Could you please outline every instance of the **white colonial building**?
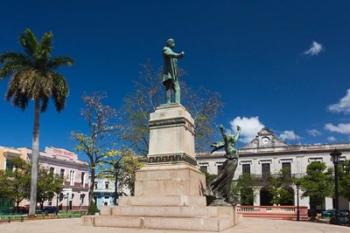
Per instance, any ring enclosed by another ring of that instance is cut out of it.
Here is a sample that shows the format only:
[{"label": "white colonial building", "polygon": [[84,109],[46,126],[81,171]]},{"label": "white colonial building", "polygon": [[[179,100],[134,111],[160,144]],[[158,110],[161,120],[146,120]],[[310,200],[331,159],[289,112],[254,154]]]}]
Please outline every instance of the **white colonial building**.
[{"label": "white colonial building", "polygon": [[[291,176],[300,177],[305,175],[308,164],[314,161],[322,161],[329,167],[333,167],[330,154],[335,148],[342,152],[341,160],[350,160],[350,144],[337,144],[293,145],[289,145],[279,139],[269,130],[265,128],[260,131],[255,138],[250,143],[239,150],[239,163],[234,178],[236,181],[244,172],[259,177],[263,177],[268,174],[276,174],[280,172],[282,168],[289,169]],[[212,154],[206,153],[201,153],[197,154],[197,159],[199,166],[210,174],[217,174],[225,160],[223,152],[217,152]],[[257,206],[262,205],[269,205],[268,195],[264,187],[259,185],[254,188],[255,199],[253,204]],[[324,202],[323,208],[328,209],[333,209],[333,198],[326,198]],[[341,197],[340,200],[340,209],[349,209],[349,201]],[[310,207],[310,202],[309,197],[299,198],[300,205]],[[291,192],[294,192],[294,204],[297,204],[296,186],[291,186]]]}]

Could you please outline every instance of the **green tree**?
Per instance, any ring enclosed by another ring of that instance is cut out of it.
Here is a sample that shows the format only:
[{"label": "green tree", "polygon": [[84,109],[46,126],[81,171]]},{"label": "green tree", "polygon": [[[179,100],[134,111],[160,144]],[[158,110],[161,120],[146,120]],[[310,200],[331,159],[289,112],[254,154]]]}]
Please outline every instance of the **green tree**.
[{"label": "green tree", "polygon": [[254,191],[254,187],[257,185],[257,181],[254,177],[249,174],[242,174],[239,178],[235,187],[236,193],[238,193],[240,198],[240,204],[243,205],[253,205],[255,197]]},{"label": "green tree", "polygon": [[305,192],[301,195],[304,197],[310,197],[310,209],[316,210],[318,206],[322,206],[324,201],[325,197],[329,197],[332,196],[332,185],[330,173],[327,171],[327,167],[325,163],[317,161],[310,163],[307,167],[307,174],[300,179],[301,189]]},{"label": "green tree", "polygon": [[100,171],[97,177],[101,178],[105,178],[109,179],[114,180],[114,185],[113,204],[117,206],[117,201],[119,197],[122,193],[120,189],[120,182],[122,171],[122,157],[117,153],[119,155],[109,158],[111,159],[105,160],[101,163],[100,164]]},{"label": "green tree", "polygon": [[38,172],[39,146],[39,132],[40,112],[44,112],[47,108],[49,99],[53,99],[57,111],[63,110],[68,92],[68,86],[64,76],[57,71],[62,65],[73,65],[73,60],[68,57],[51,57],[53,34],[49,32],[43,34],[42,38],[39,41],[30,29],[26,29],[20,37],[19,41],[25,52],[26,53],[8,52],[0,54],[0,78],[11,77],[6,94],[7,100],[12,102],[14,106],[18,107],[22,109],[26,109],[30,100],[34,100],[34,122],[32,148],[32,162],[30,204],[29,214],[34,216],[36,207],[37,182]]},{"label": "green tree", "polygon": [[11,189],[10,187],[11,181],[9,178],[8,174],[4,170],[0,170],[0,213],[9,213],[14,205],[14,201],[11,196]]},{"label": "green tree", "polygon": [[11,194],[10,184],[11,182],[8,175],[4,170],[0,170],[0,198],[8,198]]},{"label": "green tree", "polygon": [[101,94],[95,94],[91,96],[83,96],[82,98],[85,105],[81,112],[82,116],[86,121],[88,125],[88,133],[74,132],[72,133],[72,137],[77,143],[76,150],[85,153],[88,159],[91,181],[89,189],[89,204],[91,205],[93,201],[94,184],[98,173],[96,169],[111,158],[117,155],[118,151],[112,148],[115,146],[111,138],[119,127],[117,123],[117,111],[112,107],[101,103],[106,96]]},{"label": "green tree", "polygon": [[281,187],[281,185],[278,178],[272,175],[270,175],[267,179],[267,185],[265,187],[266,190],[269,191],[272,197],[271,202],[271,204],[276,205],[278,205],[280,201],[279,191]]},{"label": "green tree", "polygon": [[42,168],[39,171],[39,175],[37,193],[37,200],[40,204],[40,208],[43,209],[43,205],[45,201],[50,200],[55,196],[56,193],[57,197],[62,191],[63,187],[63,180],[58,174],[54,174],[46,169]]},{"label": "green tree", "polygon": [[19,158],[14,158],[12,161],[14,167],[13,171],[8,171],[8,178],[10,181],[8,188],[9,188],[10,192],[7,196],[14,200],[16,205],[16,209],[18,209],[20,202],[29,197],[30,189],[30,166],[23,159]]},{"label": "green tree", "polygon": [[121,184],[122,188],[123,186],[129,189],[131,195],[134,195],[135,188],[134,190],[135,185],[136,171],[140,169],[143,165],[144,164],[140,161],[140,157],[137,156],[133,151],[129,150],[123,150],[122,153],[122,167]]},{"label": "green tree", "polygon": [[25,199],[29,197],[30,185],[30,167],[25,161],[20,158],[14,158],[10,160],[14,167],[14,170],[0,171],[0,198],[4,198],[10,200],[15,203],[16,210],[18,209],[20,202]]},{"label": "green tree", "polygon": [[289,169],[281,169],[277,174],[273,175],[268,175],[267,177],[263,178],[262,182],[264,189],[270,193],[271,195],[271,203],[269,204],[278,205],[292,205],[294,202],[294,192],[292,188],[293,182]]},{"label": "green tree", "polygon": [[132,151],[126,149],[122,149],[121,151],[116,153],[117,155],[105,160],[101,165],[100,169],[99,177],[113,179],[114,181],[114,204],[116,205],[118,199],[120,195],[125,195],[125,192],[122,191],[125,187],[133,193],[134,187],[135,171],[141,168],[142,164],[140,161],[140,157],[136,160],[129,158],[132,156],[136,157]]},{"label": "green tree", "polygon": [[293,183],[294,184],[290,169],[288,168],[282,168],[277,175],[276,180],[277,178],[277,182],[278,188],[277,187],[278,199],[278,203],[276,204],[283,205],[293,205],[294,203],[294,191],[292,187]]},{"label": "green tree", "polygon": [[135,155],[134,152],[128,149],[123,149],[115,156],[111,157],[107,160],[104,161],[101,165],[100,172],[98,176],[104,178],[109,178],[114,180],[114,204],[116,205],[118,199],[120,195],[125,195],[125,191],[124,193],[123,190],[129,190],[131,195],[134,195],[135,177],[136,171],[140,169],[143,165],[142,158]]},{"label": "green tree", "polygon": [[[126,126],[121,138],[126,141],[133,150],[138,154],[146,156],[148,152],[149,137],[148,124],[150,113],[155,111],[158,106],[164,102],[164,93],[161,76],[159,71],[154,70],[151,64],[148,62],[142,66],[139,79],[135,83],[135,90],[129,95],[124,98],[124,108],[123,106],[124,118]],[[200,88],[196,90],[192,90],[185,82],[181,82],[181,90],[183,98],[183,104],[191,114],[195,121],[196,141],[196,151],[204,151],[208,149],[208,141],[212,141],[215,130],[215,125],[214,121],[222,105],[221,99],[218,93],[210,91],[204,88]]]},{"label": "green tree", "polygon": [[279,203],[277,204],[284,205],[293,205],[294,203],[294,191],[291,186],[282,186],[279,190]]}]

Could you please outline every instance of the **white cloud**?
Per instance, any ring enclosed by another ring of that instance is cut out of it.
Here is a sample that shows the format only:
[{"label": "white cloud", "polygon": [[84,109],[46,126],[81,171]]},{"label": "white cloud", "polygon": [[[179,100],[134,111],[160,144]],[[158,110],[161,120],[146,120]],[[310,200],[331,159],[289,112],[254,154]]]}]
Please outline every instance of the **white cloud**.
[{"label": "white cloud", "polygon": [[334,136],[329,136],[327,139],[328,141],[333,142],[337,140]]},{"label": "white cloud", "polygon": [[319,130],[315,129],[309,129],[311,130],[307,130],[307,133],[311,136],[316,137],[321,135],[321,132]]},{"label": "white cloud", "polygon": [[306,55],[315,56],[319,54],[323,49],[323,48],[322,44],[319,43],[315,41],[313,41],[311,47],[303,53]]},{"label": "white cloud", "polygon": [[337,113],[342,113],[340,112],[346,113],[350,113],[350,89],[348,89],[346,95],[342,98],[340,99],[338,103],[330,105],[328,108],[329,111]]},{"label": "white cloud", "polygon": [[331,123],[327,123],[325,126],[325,129],[331,132],[334,132],[342,134],[350,134],[350,123],[340,123],[337,125],[335,125]]},{"label": "white cloud", "polygon": [[245,142],[243,143],[248,143],[253,139],[254,139],[257,134],[258,130],[259,131],[266,126],[260,122],[259,117],[255,116],[257,117],[237,117],[230,122],[232,130],[236,131],[236,128],[238,124],[241,128],[241,134],[240,141]]},{"label": "white cloud", "polygon": [[290,130],[286,130],[282,132],[279,136],[282,140],[290,140],[294,141],[300,139],[300,136],[295,133],[294,131]]}]

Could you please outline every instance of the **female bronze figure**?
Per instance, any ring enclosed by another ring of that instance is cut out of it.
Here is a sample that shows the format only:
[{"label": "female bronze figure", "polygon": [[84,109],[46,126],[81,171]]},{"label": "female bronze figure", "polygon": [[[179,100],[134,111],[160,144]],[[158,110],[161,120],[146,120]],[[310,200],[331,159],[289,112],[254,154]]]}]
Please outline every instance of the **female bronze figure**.
[{"label": "female bronze figure", "polygon": [[207,192],[210,205],[230,205],[233,203],[231,195],[231,185],[234,174],[238,164],[238,158],[239,158],[237,150],[235,146],[240,134],[240,130],[241,130],[239,126],[237,126],[237,133],[234,135],[225,132],[224,126],[223,128],[222,124],[219,128],[223,138],[223,140],[212,144],[211,147],[213,147],[211,153],[224,148],[226,161],[223,163],[222,168],[219,172],[217,177],[209,184]]}]

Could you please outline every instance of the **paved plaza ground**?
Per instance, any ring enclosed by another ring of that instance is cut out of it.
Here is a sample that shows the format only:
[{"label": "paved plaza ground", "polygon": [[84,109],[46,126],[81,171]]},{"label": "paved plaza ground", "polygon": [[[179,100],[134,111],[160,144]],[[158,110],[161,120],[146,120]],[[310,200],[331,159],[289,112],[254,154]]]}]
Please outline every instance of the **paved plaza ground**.
[{"label": "paved plaza ground", "polygon": [[[135,233],[172,233],[189,232],[187,231],[177,231],[149,230],[141,229],[139,230],[123,228],[101,228],[81,226],[80,219],[62,219],[58,220],[51,220],[29,221],[22,223],[19,222],[7,224],[9,223],[0,224],[0,232],[3,233]],[[299,222],[276,220],[245,218],[240,224],[235,227],[223,232],[226,233],[292,233],[350,233],[350,228],[346,227],[317,223]]]}]

